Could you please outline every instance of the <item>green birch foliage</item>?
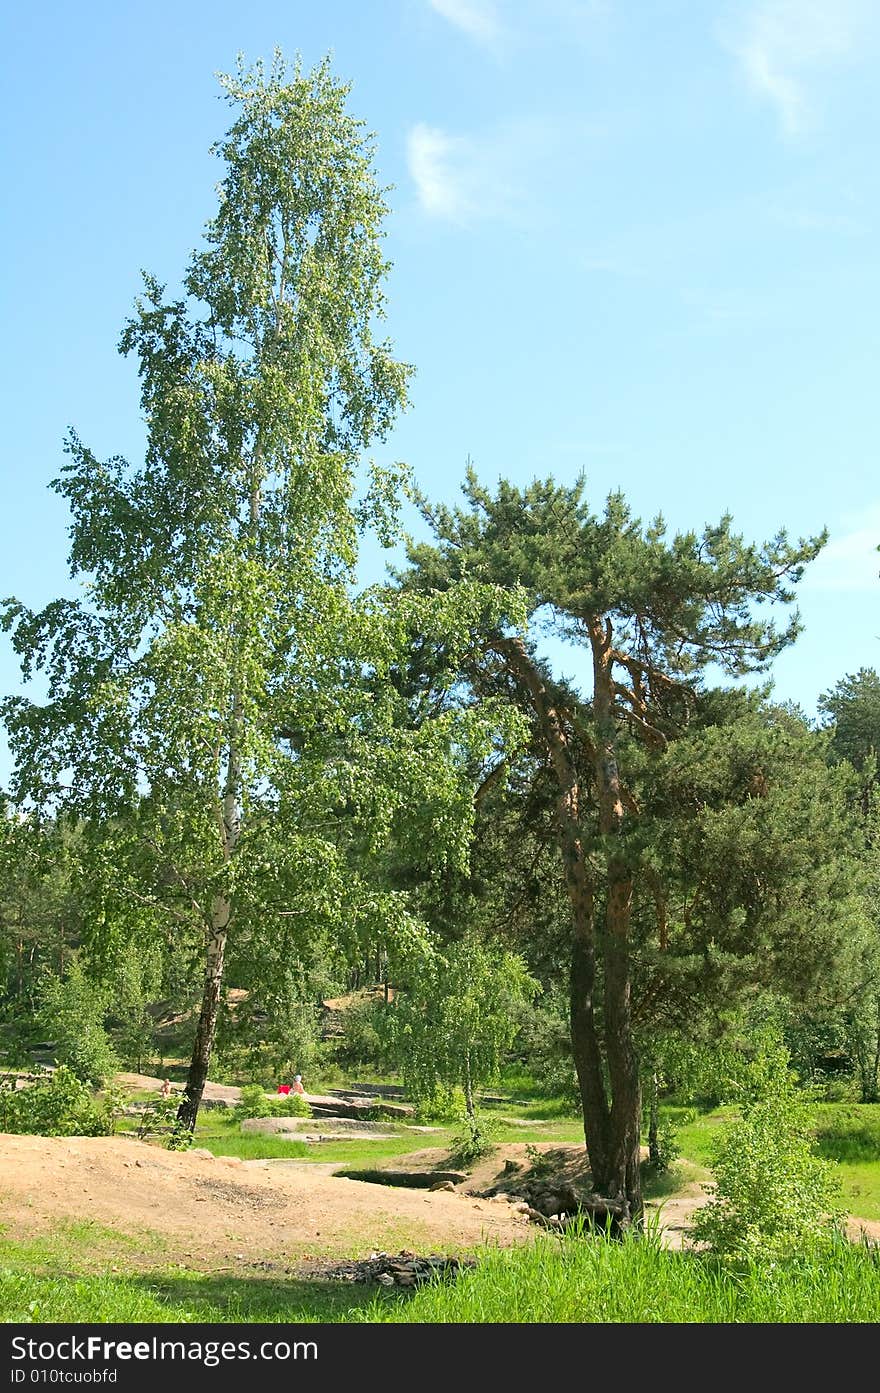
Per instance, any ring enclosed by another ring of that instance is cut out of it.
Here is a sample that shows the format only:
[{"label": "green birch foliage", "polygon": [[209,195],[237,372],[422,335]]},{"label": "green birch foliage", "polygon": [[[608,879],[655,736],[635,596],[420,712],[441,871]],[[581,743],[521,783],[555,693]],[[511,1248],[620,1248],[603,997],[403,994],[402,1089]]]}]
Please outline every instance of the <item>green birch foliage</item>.
[{"label": "green birch foliage", "polygon": [[67,443],[67,462],[53,486],[72,510],[70,572],[84,583],[81,599],[57,599],[37,614],[11,599],[2,617],[27,678],[41,674],[49,693],[42,704],[14,695],[1,704],[14,758],[11,798],[42,808],[62,808],[107,831],[112,849],[94,849],[93,926],[106,941],[134,906],[143,932],[170,933],[187,959],[206,930],[252,941],[283,930],[297,952],[316,928],[355,932],[367,913],[389,941],[419,937],[406,903],[348,872],[339,828],[358,821],[379,844],[406,807],[424,813],[423,834],[438,864],[465,855],[471,810],[459,778],[471,751],[492,745],[492,717],[446,715],[415,727],[383,678],[412,642],[414,627],[445,626],[454,656],[471,641],[477,618],[511,608],[497,587],[463,586],[459,598],[440,596],[393,607],[377,593],[352,599],[358,525],[371,521],[386,537],[393,524],[399,469],[375,470],[365,499],[354,494],[361,452],[383,436],[404,404],[410,370],[375,333],[384,309],[383,192],[376,182],[372,139],[346,109],[347,90],[322,62],[312,73],[288,72],[279,54],[268,71],[259,64],[222,80],[236,119],[215,149],[224,164],[217,211],[174,299],[150,275],[119,346],[138,363],[147,442],[144,465],[98,457],[73,433]]},{"label": "green birch foliage", "polygon": [[52,1041],[57,1062],[66,1066],[82,1082],[100,1085],[117,1070],[119,1062],[105,1029],[105,1020],[108,1007],[108,994],[106,988],[87,977],[77,957],[72,957],[63,978],[47,974],[41,985],[38,1018],[47,1036]]},{"label": "green birch foliage", "polygon": [[833,1165],[815,1155],[808,1106],[797,1090],[784,1048],[765,1051],[753,1063],[742,1102],[740,1118],[728,1125],[716,1148],[713,1170],[716,1178],[712,1200],[695,1217],[690,1230],[694,1239],[725,1259],[768,1262],[808,1253],[831,1243],[838,1232],[843,1213],[840,1181]]},{"label": "green birch foliage", "polygon": [[421,1104],[430,1104],[460,1088],[464,1094],[471,1114],[476,1090],[495,1076],[505,1051],[512,1045],[522,1007],[533,1000],[541,987],[529,974],[521,957],[468,937],[425,955],[415,967],[405,990],[399,992],[390,1013],[390,1040],[408,1095]]}]

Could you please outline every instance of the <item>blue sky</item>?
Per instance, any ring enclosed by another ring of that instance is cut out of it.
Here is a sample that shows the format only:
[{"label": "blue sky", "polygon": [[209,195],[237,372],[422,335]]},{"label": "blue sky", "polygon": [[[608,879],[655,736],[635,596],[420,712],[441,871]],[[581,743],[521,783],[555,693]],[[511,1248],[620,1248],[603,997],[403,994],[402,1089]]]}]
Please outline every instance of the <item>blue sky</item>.
[{"label": "blue sky", "polygon": [[[391,184],[389,330],[400,356],[417,365],[410,408],[376,458],[406,459],[430,496],[453,500],[469,456],[485,481],[585,474],[595,504],[620,487],[643,518],[663,512],[671,528],[698,528],[728,510],[747,539],[762,540],[784,526],[794,538],[829,528],[831,541],[799,587],[804,634],[775,664],[775,694],[814,712],[816,697],[846,673],[880,664],[880,479],[877,468],[880,338],[878,138],[880,122],[880,6],[861,0],[333,0],[60,5],[8,9],[2,47],[6,214],[0,234],[4,265],[2,591],[35,606],[69,592],[65,505],[46,488],[62,461],[62,439],[71,425],[98,454],[140,457],[143,441],[135,366],[115,352],[144,267],[175,287],[212,207],[220,167],[207,151],[229,122],[214,74],[280,49],[310,66],[330,51],[336,76],[353,83],[349,107],[376,134],[380,177]],[[18,690],[17,670],[7,642],[0,644],[0,690]],[[379,575],[379,556],[367,552],[363,573]]]}]

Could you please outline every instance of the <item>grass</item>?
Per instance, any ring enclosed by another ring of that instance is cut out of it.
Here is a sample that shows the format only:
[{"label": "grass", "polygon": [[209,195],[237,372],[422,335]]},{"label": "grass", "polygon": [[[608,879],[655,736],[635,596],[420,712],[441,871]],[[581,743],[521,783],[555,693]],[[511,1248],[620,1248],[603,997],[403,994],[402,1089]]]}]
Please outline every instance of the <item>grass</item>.
[{"label": "grass", "polygon": [[105,1266],[114,1262],[124,1262],[126,1254],[148,1252],[159,1256],[166,1249],[162,1236],[148,1229],[136,1234],[124,1233],[93,1221],[59,1220],[48,1235],[29,1240],[19,1239],[14,1242],[5,1237],[5,1226],[0,1232],[0,1264],[5,1270],[47,1272],[83,1266],[84,1254],[89,1264]]},{"label": "grass", "polygon": [[[424,1134],[397,1129],[396,1123],[388,1123],[388,1129],[396,1134],[387,1140],[373,1141],[341,1138],[319,1143],[307,1143],[285,1140],[276,1134],[240,1133],[237,1119],[231,1111],[227,1114],[211,1113],[196,1126],[195,1145],[211,1150],[214,1155],[236,1155],[246,1159],[294,1158],[317,1162],[338,1162],[342,1164],[370,1164],[414,1151],[425,1145],[448,1145],[454,1129],[447,1128],[440,1132]],[[320,1128],[320,1119],[314,1124]]]},{"label": "grass", "polygon": [[435,1281],[413,1292],[294,1278],[206,1275],[179,1268],[142,1275],[106,1273],[75,1275],[58,1269],[73,1258],[74,1227],[42,1242],[16,1246],[0,1240],[0,1319],[5,1322],[200,1323],[561,1323],[874,1323],[880,1318],[880,1253],[842,1243],[821,1258],[731,1269],[693,1254],[663,1251],[650,1236],[645,1240],[538,1236],[533,1245],[510,1250],[484,1249],[475,1269],[462,1271],[454,1281]]},{"label": "grass", "polygon": [[26,1241],[9,1239],[0,1234],[0,1321],[5,1322],[283,1322],[348,1321],[354,1308],[375,1302],[376,1288],[341,1283],[234,1274],[205,1274],[174,1265],[141,1273],[126,1271],[126,1255],[150,1250],[159,1258],[165,1245],[157,1234],[133,1236],[96,1223],[60,1221],[50,1234]]},{"label": "grass", "polygon": [[185,1271],[139,1276],[102,1275],[77,1277],[55,1277],[22,1273],[0,1267],[0,1321],[52,1323],[90,1322],[113,1323],[280,1323],[349,1322],[356,1317],[357,1308],[368,1305],[381,1310],[382,1299],[373,1288],[344,1283],[211,1276]]},{"label": "grass", "polygon": [[692,1254],[664,1251],[653,1241],[570,1238],[563,1240],[540,1237],[533,1245],[512,1250],[487,1252],[476,1269],[461,1273],[454,1283],[436,1282],[417,1291],[406,1305],[363,1307],[352,1320],[436,1323],[813,1323],[875,1323],[880,1317],[880,1256],[863,1248],[842,1244],[822,1259],[731,1270]]},{"label": "grass", "polygon": [[308,1159],[313,1148],[305,1142],[285,1139],[280,1135],[240,1134],[229,1133],[218,1136],[203,1136],[200,1132],[196,1137],[196,1145],[211,1151],[216,1156],[234,1156],[243,1160],[258,1159]]},{"label": "grass", "polygon": [[822,1156],[836,1162],[840,1169],[846,1208],[857,1217],[869,1220],[880,1220],[880,1104],[844,1104],[819,1104],[816,1109],[817,1149]]},{"label": "grass", "polygon": [[696,1112],[694,1108],[661,1107],[661,1119],[668,1116],[676,1125],[679,1154],[705,1170],[710,1166],[713,1146],[719,1135],[720,1129],[735,1118],[736,1110],[731,1106]]}]

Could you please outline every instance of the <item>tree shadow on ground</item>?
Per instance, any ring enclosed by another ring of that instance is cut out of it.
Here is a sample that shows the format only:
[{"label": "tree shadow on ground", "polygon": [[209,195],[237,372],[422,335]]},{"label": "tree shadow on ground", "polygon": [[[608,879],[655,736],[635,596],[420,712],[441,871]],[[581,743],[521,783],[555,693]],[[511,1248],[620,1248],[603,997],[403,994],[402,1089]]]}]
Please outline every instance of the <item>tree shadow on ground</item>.
[{"label": "tree shadow on ground", "polygon": [[171,1310],[178,1309],[197,1319],[216,1320],[219,1316],[234,1322],[287,1322],[300,1323],[345,1321],[352,1311],[369,1305],[375,1301],[396,1305],[409,1300],[412,1291],[346,1281],[290,1279],[286,1280],[254,1276],[190,1276],[158,1275],[154,1273],[130,1278],[130,1282],[147,1290]]}]

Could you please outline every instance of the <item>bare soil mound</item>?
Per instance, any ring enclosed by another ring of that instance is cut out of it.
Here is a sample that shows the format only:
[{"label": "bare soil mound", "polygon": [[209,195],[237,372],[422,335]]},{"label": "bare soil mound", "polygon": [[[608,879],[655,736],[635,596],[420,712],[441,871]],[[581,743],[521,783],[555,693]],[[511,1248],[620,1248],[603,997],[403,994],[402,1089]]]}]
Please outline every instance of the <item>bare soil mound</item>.
[{"label": "bare soil mound", "polygon": [[[0,1204],[8,1236],[22,1238],[45,1234],[60,1221],[92,1223],[110,1228],[129,1239],[120,1245],[127,1266],[147,1268],[175,1262],[196,1269],[219,1271],[243,1266],[283,1267],[309,1257],[361,1257],[396,1247],[422,1252],[463,1253],[487,1243],[503,1246],[529,1240],[535,1233],[525,1216],[503,1199],[482,1199],[456,1193],[407,1190],[343,1179],[309,1162],[242,1162],[233,1158],[215,1158],[202,1151],[173,1152],[129,1138],[52,1138],[0,1135]],[[96,1246],[95,1261],[105,1266],[114,1245],[109,1235]]]},{"label": "bare soil mound", "polygon": [[[20,1240],[48,1234],[60,1224],[90,1224],[81,1234],[80,1270],[106,1270],[118,1259],[125,1268],[146,1270],[176,1264],[205,1272],[253,1271],[297,1273],[328,1268],[328,1260],[366,1260],[387,1253],[466,1255],[486,1245],[508,1246],[533,1240],[542,1229],[530,1220],[519,1197],[536,1172],[556,1190],[589,1184],[583,1146],[500,1144],[451,1189],[411,1188],[346,1179],[336,1173],[343,1165],[294,1160],[252,1161],[214,1157],[202,1150],[178,1153],[128,1137],[54,1138],[0,1135],[0,1208],[6,1235]],[[696,1181],[656,1206],[667,1245],[680,1248],[690,1215],[707,1199],[702,1186]],[[451,1160],[445,1148],[423,1148],[385,1162],[384,1169],[447,1172]],[[852,1220],[849,1231],[880,1241],[880,1223]]]}]

